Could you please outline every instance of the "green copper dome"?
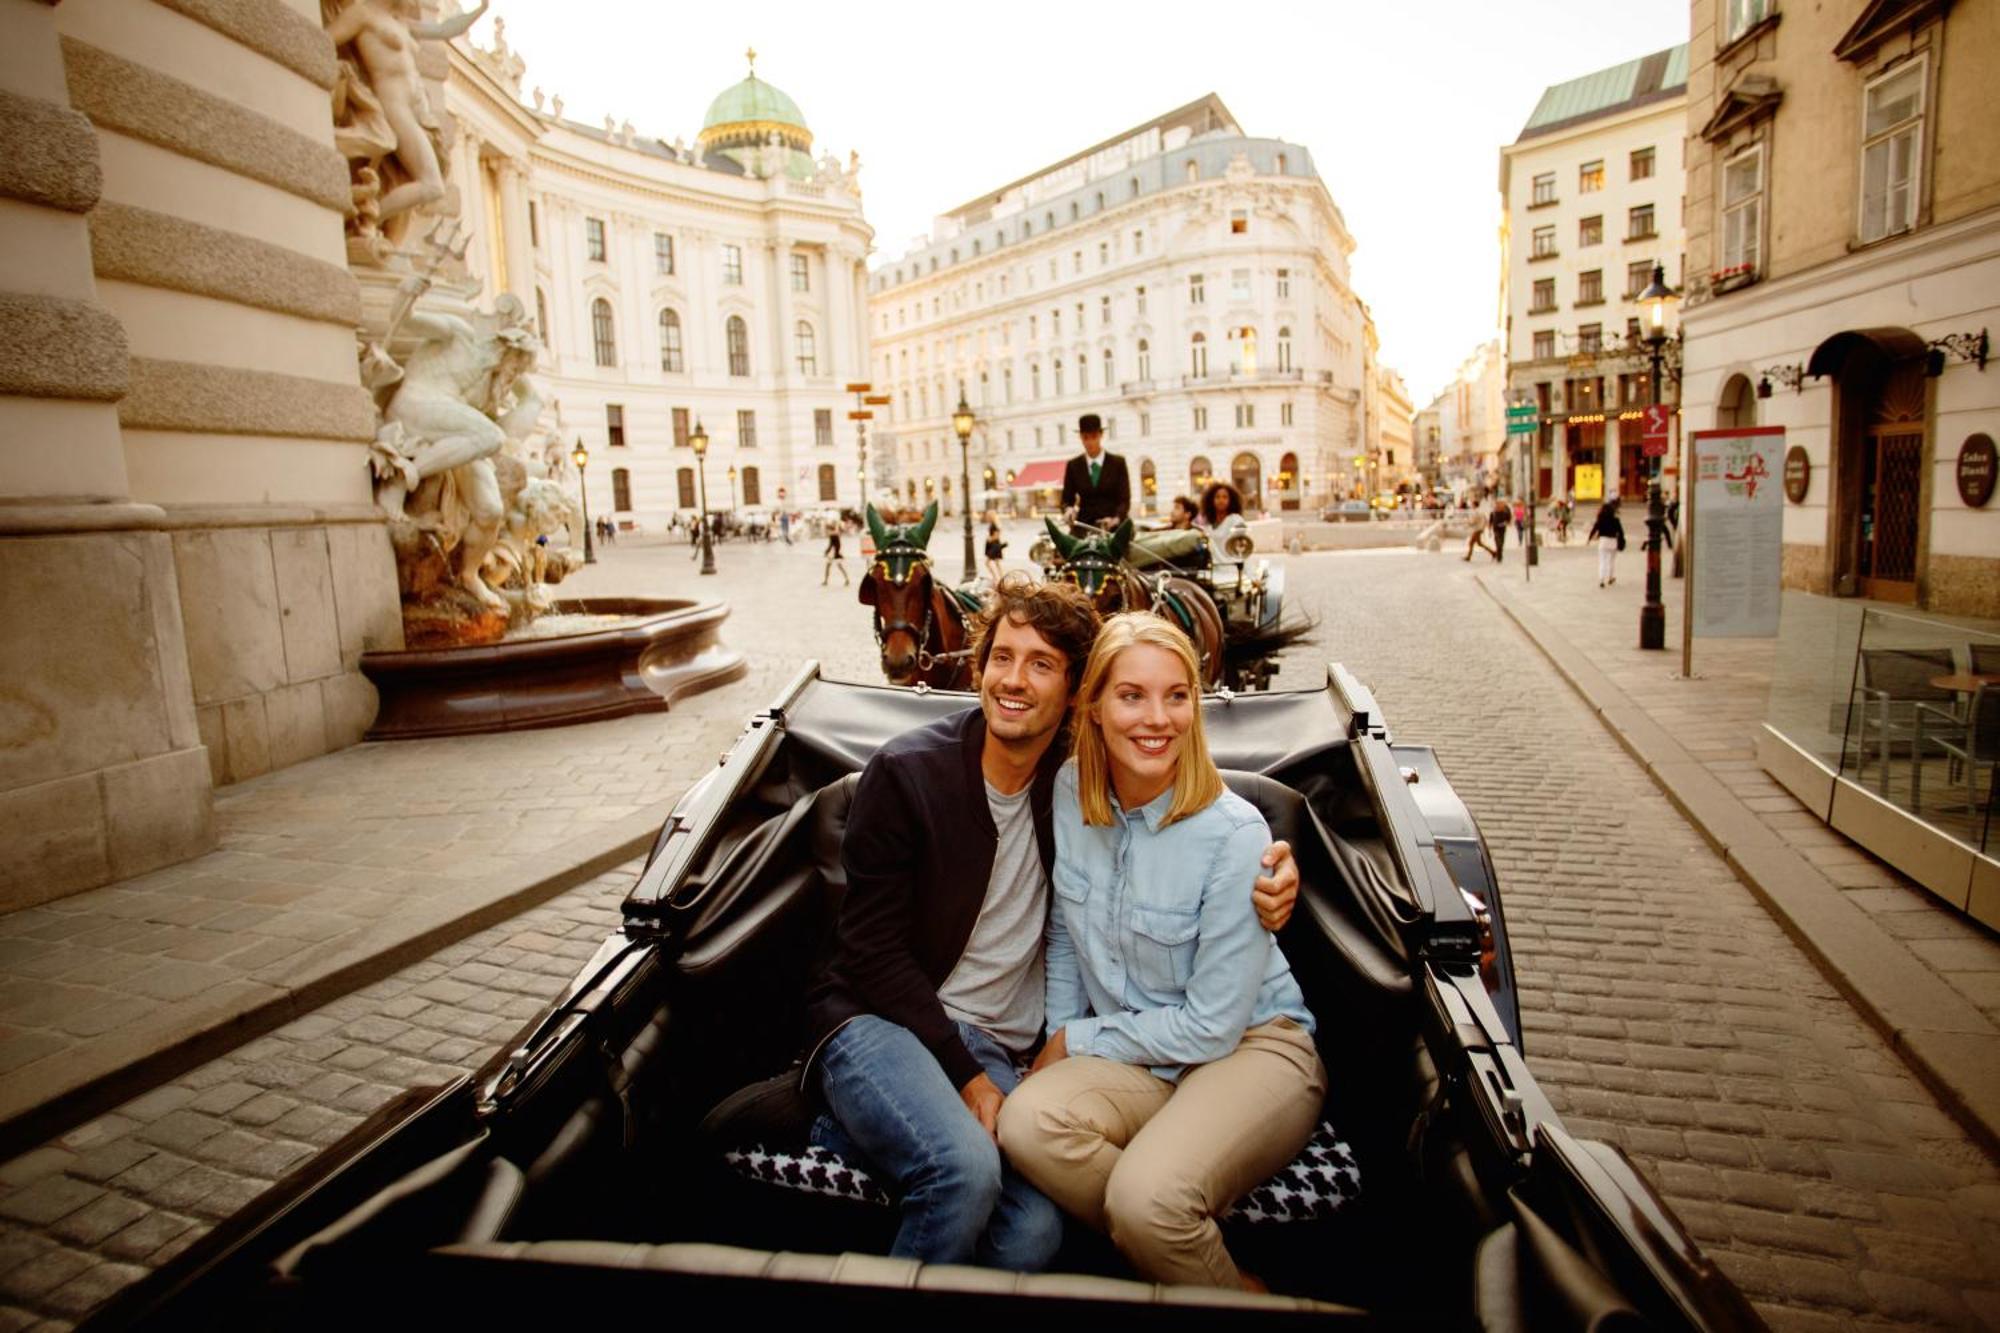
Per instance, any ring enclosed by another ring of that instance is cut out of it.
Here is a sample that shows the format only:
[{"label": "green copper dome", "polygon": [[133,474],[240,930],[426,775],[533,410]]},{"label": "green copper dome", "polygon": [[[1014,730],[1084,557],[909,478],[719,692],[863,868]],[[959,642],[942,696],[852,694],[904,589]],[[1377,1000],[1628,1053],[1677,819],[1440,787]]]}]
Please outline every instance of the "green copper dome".
[{"label": "green copper dome", "polygon": [[793,99],[773,85],[757,78],[753,73],[737,84],[725,90],[711,102],[703,123],[703,133],[737,125],[756,124],[794,127],[810,134],[803,116]]}]

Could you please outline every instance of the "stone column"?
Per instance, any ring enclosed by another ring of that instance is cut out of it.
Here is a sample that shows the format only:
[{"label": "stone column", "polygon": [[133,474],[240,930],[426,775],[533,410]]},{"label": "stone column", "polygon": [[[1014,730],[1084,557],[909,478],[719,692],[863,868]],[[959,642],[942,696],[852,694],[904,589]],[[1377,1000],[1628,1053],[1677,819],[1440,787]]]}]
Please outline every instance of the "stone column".
[{"label": "stone column", "polygon": [[828,245],[823,251],[823,281],[826,287],[828,316],[822,339],[823,372],[842,382],[862,378],[865,373],[855,369],[863,363],[857,359],[857,347],[854,336],[853,295],[847,258],[837,248]]},{"label": "stone column", "polygon": [[361,300],[348,266],[342,216],[352,205],[347,165],[334,147],[329,98],[337,68],[325,31],[285,0],[170,6],[139,0],[98,0],[53,11],[70,102],[95,125],[104,195],[90,216],[91,257],[101,298],[126,332],[130,390],[117,406],[131,498],[161,507],[170,536],[195,715],[215,783],[232,783],[357,741],[374,718],[375,694],[357,667],[363,650],[403,644],[395,571],[383,518],[373,501],[368,455],[375,428],[374,402],[360,385],[354,345]]},{"label": "stone column", "polygon": [[535,309],[534,267],[525,186],[525,163],[511,158],[499,163],[500,196],[503,216],[501,228],[506,244],[509,289],[523,302],[524,308],[532,313]]},{"label": "stone column", "polygon": [[0,247],[0,625],[0,896],[0,912],[26,907],[206,852],[216,843],[209,764],[196,723],[174,560],[160,507],[132,501],[119,414],[133,377],[125,330],[102,302],[92,270],[90,213],[100,205],[103,177],[98,136],[69,99],[54,8],[16,2],[0,10],[0,99]]}]

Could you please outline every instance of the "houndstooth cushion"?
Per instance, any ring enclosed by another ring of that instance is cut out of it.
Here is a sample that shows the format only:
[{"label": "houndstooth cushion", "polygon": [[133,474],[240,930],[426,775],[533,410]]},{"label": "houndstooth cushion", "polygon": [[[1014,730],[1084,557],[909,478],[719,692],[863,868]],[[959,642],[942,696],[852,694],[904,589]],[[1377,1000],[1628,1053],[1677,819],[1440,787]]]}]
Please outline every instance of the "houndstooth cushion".
[{"label": "houndstooth cushion", "polygon": [[724,1151],[723,1159],[730,1168],[750,1180],[821,1195],[887,1207],[894,1202],[888,1192],[869,1174],[836,1154],[816,1145],[795,1149],[771,1149],[760,1143]]},{"label": "houndstooth cushion", "polygon": [[[1267,1181],[1251,1191],[1223,1216],[1246,1226],[1318,1220],[1331,1217],[1360,1196],[1360,1182],[1352,1151],[1328,1121],[1322,1121],[1297,1157]],[[886,1207],[894,1203],[891,1194],[866,1171],[824,1148],[772,1149],[761,1143],[724,1151],[724,1163],[746,1179],[822,1195]]]}]

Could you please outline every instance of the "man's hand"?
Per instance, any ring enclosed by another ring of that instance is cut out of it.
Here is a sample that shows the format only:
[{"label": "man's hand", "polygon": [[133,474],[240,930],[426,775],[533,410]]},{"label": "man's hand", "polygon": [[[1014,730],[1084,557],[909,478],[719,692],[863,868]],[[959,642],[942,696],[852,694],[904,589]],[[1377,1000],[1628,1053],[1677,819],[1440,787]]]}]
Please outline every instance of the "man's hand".
[{"label": "man's hand", "polygon": [[966,1083],[960,1090],[961,1099],[969,1110],[997,1143],[997,1118],[1005,1096],[989,1076],[982,1072]]},{"label": "man's hand", "polygon": [[1032,1064],[1028,1073],[1032,1074],[1051,1064],[1067,1058],[1066,1026],[1057,1029],[1050,1036]]},{"label": "man's hand", "polygon": [[1253,903],[1261,923],[1266,929],[1274,933],[1281,931],[1291,917],[1296,901],[1299,884],[1297,865],[1288,842],[1282,840],[1272,843],[1260,861],[1271,873],[1257,877],[1253,886]]}]

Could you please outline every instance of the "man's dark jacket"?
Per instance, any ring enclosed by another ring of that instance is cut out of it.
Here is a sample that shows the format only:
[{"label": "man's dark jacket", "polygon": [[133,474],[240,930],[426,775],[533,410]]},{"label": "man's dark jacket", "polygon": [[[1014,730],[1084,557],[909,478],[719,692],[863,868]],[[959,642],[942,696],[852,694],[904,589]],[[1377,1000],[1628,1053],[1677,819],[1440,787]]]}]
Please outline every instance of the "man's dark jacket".
[{"label": "man's dark jacket", "polygon": [[1065,469],[1061,503],[1064,510],[1076,505],[1078,522],[1114,526],[1129,516],[1131,497],[1129,474],[1123,457],[1106,450],[1100,454],[1101,464],[1098,482],[1093,486],[1090,479],[1088,455],[1079,454],[1068,461]]},{"label": "man's dark jacket", "polygon": [[[849,884],[839,911],[833,953],[809,987],[807,1002],[809,1069],[829,1034],[856,1015],[873,1014],[910,1029],[935,1057],[955,1086],[961,1088],[982,1071],[945,1012],[937,994],[963,953],[987,892],[998,844],[980,763],[986,728],[981,710],[973,708],[894,738],[867,762],[853,795],[841,852]],[[1031,811],[1045,876],[1053,866],[1052,789],[1062,747],[1052,743],[1031,784]]]}]

